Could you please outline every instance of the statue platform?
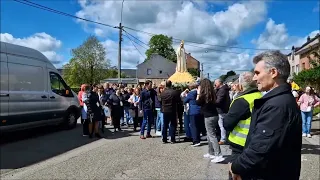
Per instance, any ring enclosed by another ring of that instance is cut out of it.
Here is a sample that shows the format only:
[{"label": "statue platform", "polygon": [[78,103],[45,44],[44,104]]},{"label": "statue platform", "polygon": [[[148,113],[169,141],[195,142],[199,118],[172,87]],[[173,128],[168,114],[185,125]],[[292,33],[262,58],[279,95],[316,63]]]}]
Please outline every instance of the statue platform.
[{"label": "statue platform", "polygon": [[188,72],[180,73],[182,72],[176,72],[167,80],[169,80],[173,83],[190,83],[195,82],[195,80],[193,76]]}]

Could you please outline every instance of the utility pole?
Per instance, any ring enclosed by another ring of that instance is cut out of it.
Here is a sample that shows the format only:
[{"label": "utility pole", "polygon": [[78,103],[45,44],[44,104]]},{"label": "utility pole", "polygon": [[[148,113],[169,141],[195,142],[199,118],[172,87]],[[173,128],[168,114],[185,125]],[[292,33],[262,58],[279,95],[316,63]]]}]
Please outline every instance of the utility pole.
[{"label": "utility pole", "polygon": [[200,79],[203,79],[203,63],[201,63],[201,70]]},{"label": "utility pole", "polygon": [[209,77],[209,73],[207,73],[207,78],[210,79]]},{"label": "utility pole", "polygon": [[136,72],[136,76],[137,86],[139,84],[138,73],[138,69],[139,61],[137,61]]},{"label": "utility pole", "polygon": [[123,27],[121,22],[119,23],[119,27],[116,28],[119,28],[119,40],[118,55],[118,83],[121,83],[121,53],[122,37],[122,33]]}]

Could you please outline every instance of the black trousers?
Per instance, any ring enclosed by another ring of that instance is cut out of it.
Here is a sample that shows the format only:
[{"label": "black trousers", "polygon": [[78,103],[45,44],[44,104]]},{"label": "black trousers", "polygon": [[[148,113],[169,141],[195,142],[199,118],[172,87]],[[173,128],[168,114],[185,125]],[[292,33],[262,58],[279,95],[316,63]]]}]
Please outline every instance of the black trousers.
[{"label": "black trousers", "polygon": [[184,122],[183,121],[183,117],[184,107],[181,105],[179,105],[177,109],[179,123],[180,129],[180,131],[183,130],[183,126]]},{"label": "black trousers", "polygon": [[89,120],[87,119],[85,120],[83,120],[83,135],[89,135]]},{"label": "black trousers", "polygon": [[134,113],[135,111],[134,115],[135,114],[133,118],[133,122],[134,128],[135,129],[138,127],[140,122],[138,114],[138,108],[134,108]]},{"label": "black trousers", "polygon": [[[163,112],[163,121],[162,138],[164,139],[162,139],[165,143],[167,140],[167,132],[168,126],[169,128],[169,134],[171,139],[171,142],[175,142],[175,136],[177,125],[176,112]],[[170,124],[170,128],[169,126],[169,122]]]}]

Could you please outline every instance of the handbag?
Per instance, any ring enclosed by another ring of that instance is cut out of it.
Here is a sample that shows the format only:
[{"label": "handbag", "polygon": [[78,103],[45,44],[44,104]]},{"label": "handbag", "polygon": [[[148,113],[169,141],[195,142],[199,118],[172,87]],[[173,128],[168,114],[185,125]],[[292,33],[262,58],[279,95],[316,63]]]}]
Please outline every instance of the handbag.
[{"label": "handbag", "polygon": [[139,107],[138,109],[138,117],[143,117],[143,109],[142,111]]},{"label": "handbag", "polygon": [[103,106],[104,114],[106,117],[110,117],[110,110],[107,106]]}]

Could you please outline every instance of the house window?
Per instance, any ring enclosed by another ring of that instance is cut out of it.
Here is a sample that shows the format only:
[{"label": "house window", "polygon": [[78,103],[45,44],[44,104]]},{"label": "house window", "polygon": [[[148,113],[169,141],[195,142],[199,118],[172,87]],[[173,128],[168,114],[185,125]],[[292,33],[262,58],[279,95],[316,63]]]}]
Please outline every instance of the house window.
[{"label": "house window", "polygon": [[162,70],[159,70],[159,74],[162,74]]},{"label": "house window", "polygon": [[152,73],[151,69],[147,69],[147,75],[151,75],[151,71]]},{"label": "house window", "polygon": [[299,72],[299,65],[296,65],[296,72],[295,70],[296,74]]},{"label": "house window", "polygon": [[291,70],[293,75],[295,72],[295,66],[294,67],[293,65]]}]

